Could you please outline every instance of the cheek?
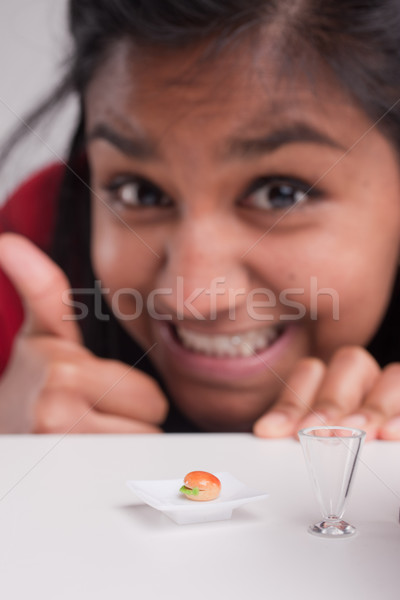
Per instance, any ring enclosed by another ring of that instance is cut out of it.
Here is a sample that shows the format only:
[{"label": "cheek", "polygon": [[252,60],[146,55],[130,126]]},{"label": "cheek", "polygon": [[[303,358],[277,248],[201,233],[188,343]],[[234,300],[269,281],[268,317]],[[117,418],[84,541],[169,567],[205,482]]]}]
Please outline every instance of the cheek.
[{"label": "cheek", "polygon": [[377,233],[376,223],[373,219],[354,227],[342,227],[343,219],[335,218],[327,219],[328,225],[321,224],[305,231],[284,235],[272,234],[260,244],[253,256],[253,266],[265,286],[282,299],[279,308],[280,315],[299,315],[299,324],[308,330],[312,353],[326,360],[342,345],[351,344],[366,345],[378,328],[387,307],[397,269],[398,251],[398,233],[396,224],[386,222],[382,235]]},{"label": "cheek", "polygon": [[339,346],[353,344],[366,346],[378,329],[386,311],[391,295],[398,266],[399,242],[399,212],[397,208],[397,195],[386,207],[382,206],[377,210],[377,195],[369,203],[367,198],[362,206],[354,215],[350,214],[346,220],[333,220],[329,241],[320,247],[318,288],[333,288],[337,302],[337,314],[333,315],[331,297],[319,295],[317,299],[317,314],[315,323],[316,345],[320,352],[330,356]]},{"label": "cheek", "polygon": [[373,243],[356,246],[336,256],[335,267],[329,267],[319,276],[317,293],[311,299],[315,307],[315,317],[314,326],[316,351],[324,358],[329,357],[342,345],[355,345],[366,346],[377,331],[384,316],[391,296],[394,281],[397,271],[397,254],[395,243],[390,248]]},{"label": "cheek", "polygon": [[144,299],[154,286],[156,275],[160,260],[149,244],[130,227],[124,224],[108,213],[107,209],[95,205],[93,212],[92,245],[91,249],[92,261],[95,277],[101,281],[102,288],[109,288],[108,299],[119,305],[122,312],[131,312],[136,310],[135,305],[139,303],[138,298]]}]

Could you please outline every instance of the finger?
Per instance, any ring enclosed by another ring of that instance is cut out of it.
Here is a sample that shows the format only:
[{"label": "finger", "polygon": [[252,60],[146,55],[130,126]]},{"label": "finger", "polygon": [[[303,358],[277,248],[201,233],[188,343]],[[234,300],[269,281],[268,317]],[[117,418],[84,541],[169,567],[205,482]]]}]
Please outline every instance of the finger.
[{"label": "finger", "polygon": [[148,433],[161,433],[161,429],[151,424],[118,416],[100,413],[91,407],[85,399],[74,396],[62,392],[57,394],[51,393],[44,393],[37,404],[35,417],[34,432],[42,434],[60,433],[64,434],[68,433],[75,434],[89,433],[110,434],[123,433],[127,434]]},{"label": "finger", "polygon": [[347,415],[352,413],[360,407],[364,401],[366,396],[379,376],[380,370],[374,358],[364,349],[360,347],[344,347],[334,355],[328,366],[325,377],[316,396],[312,409],[312,413],[300,424],[301,428],[322,424],[336,424]]},{"label": "finger", "polygon": [[78,361],[65,360],[67,361],[58,360],[50,365],[45,386],[46,391],[58,393],[62,391],[72,396],[76,395],[84,397],[89,405],[93,407],[98,412],[154,424],[162,423],[165,419],[168,411],[168,402],[154,379],[129,365],[116,361],[88,356],[84,361],[80,356]]},{"label": "finger", "polygon": [[400,425],[399,421],[400,409],[400,364],[395,364],[389,365],[383,369],[381,375],[367,397],[361,409],[343,421],[343,425],[356,426],[365,430],[369,439],[377,438],[389,440],[400,439]]},{"label": "finger", "polygon": [[52,334],[81,344],[81,334],[74,318],[74,314],[68,301],[70,285],[62,270],[44,253],[27,239],[19,235],[8,233],[0,236],[0,267],[8,277],[21,297],[25,310],[25,318],[24,331],[27,335]]},{"label": "finger", "polygon": [[289,379],[284,385],[281,395],[279,399],[266,415],[262,416],[254,425],[253,431],[257,436],[264,437],[281,437],[293,435],[298,428],[298,422],[312,407],[315,395],[322,381],[326,368],[323,362],[314,358],[307,358],[299,361]]}]

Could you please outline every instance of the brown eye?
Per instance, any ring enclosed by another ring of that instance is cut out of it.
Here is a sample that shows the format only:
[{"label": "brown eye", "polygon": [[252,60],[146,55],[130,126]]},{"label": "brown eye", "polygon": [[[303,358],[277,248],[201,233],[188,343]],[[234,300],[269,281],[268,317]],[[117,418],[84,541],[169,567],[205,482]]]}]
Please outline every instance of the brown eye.
[{"label": "brown eye", "polygon": [[129,208],[138,208],[167,207],[172,205],[171,199],[157,186],[146,180],[134,179],[119,179],[108,185],[108,190],[112,195],[114,201],[118,202],[123,206]]},{"label": "brown eye", "polygon": [[281,210],[288,209],[306,201],[311,197],[316,197],[319,193],[315,190],[310,190],[311,186],[299,181],[295,181],[269,178],[257,181],[245,196],[243,202],[247,207],[266,210]]},{"label": "brown eye", "polygon": [[289,208],[305,200],[307,196],[303,191],[297,190],[291,186],[280,184],[282,185],[266,185],[251,194],[249,201],[255,208],[272,209],[284,209]]}]

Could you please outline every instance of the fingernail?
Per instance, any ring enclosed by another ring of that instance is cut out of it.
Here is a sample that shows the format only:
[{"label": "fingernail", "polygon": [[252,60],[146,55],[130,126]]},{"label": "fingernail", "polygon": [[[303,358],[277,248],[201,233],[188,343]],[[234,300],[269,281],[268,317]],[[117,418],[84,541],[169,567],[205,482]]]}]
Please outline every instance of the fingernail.
[{"label": "fingernail", "polygon": [[255,434],[262,436],[279,436],[279,434],[286,430],[289,422],[289,418],[287,414],[279,412],[272,412],[259,419],[255,426]]},{"label": "fingernail", "polygon": [[347,417],[341,421],[341,425],[349,427],[361,428],[365,426],[367,423],[367,419],[365,415],[359,414],[355,414]]}]

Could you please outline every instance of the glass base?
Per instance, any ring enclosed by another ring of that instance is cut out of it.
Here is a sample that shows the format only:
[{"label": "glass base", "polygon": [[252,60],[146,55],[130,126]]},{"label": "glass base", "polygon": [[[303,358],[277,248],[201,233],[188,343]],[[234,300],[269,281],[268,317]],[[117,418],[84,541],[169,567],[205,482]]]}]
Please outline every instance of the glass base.
[{"label": "glass base", "polygon": [[321,537],[332,538],[350,537],[356,533],[357,529],[345,521],[341,520],[327,520],[310,526],[308,530],[311,534],[316,535]]}]

